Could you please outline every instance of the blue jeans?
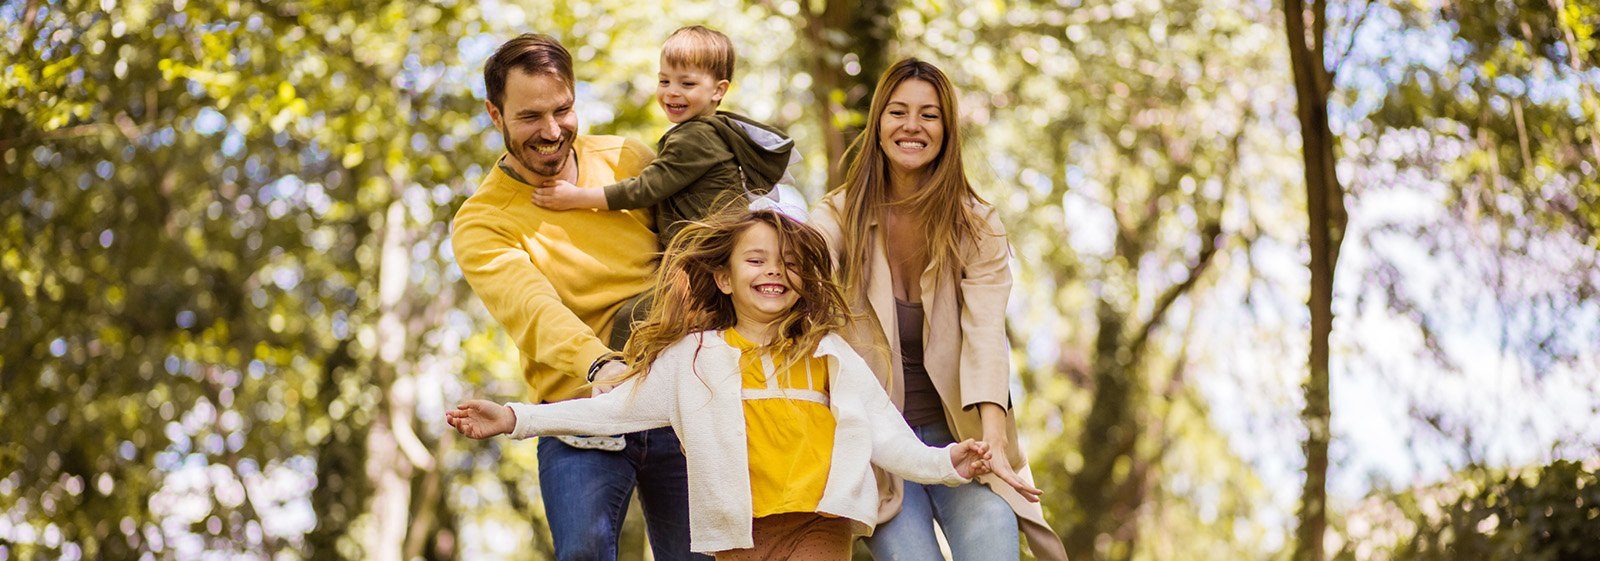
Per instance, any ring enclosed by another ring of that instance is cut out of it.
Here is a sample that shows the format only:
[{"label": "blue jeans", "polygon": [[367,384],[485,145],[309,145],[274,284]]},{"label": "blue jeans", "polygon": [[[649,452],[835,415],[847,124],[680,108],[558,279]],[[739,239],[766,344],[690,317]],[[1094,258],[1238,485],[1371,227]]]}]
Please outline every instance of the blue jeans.
[{"label": "blue jeans", "polygon": [[[1020,558],[1019,529],[1015,513],[1005,500],[985,485],[976,481],[959,486],[927,485],[904,481],[902,508],[896,516],[877,527],[873,535],[865,540],[876,561],[922,561],[942,559],[933,524],[937,520],[956,561],[1001,560],[1014,561]],[[926,445],[943,447],[955,441],[943,420],[912,428]]]},{"label": "blue jeans", "polygon": [[619,536],[632,491],[638,487],[653,556],[660,561],[695,560],[710,561],[711,557],[690,553],[690,546],[686,462],[677,437],[669,427],[624,435],[626,444],[623,450],[615,452],[571,447],[554,438],[539,438],[537,444],[540,484],[557,559],[561,561],[616,561]]}]

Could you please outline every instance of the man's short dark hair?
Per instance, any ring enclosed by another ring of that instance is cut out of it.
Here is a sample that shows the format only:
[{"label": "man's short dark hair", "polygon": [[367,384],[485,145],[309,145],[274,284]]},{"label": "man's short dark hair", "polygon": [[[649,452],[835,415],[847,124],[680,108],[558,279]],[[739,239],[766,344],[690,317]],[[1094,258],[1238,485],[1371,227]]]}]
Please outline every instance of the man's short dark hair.
[{"label": "man's short dark hair", "polygon": [[575,85],[571,55],[556,39],[547,35],[535,33],[524,33],[502,44],[485,63],[484,74],[488,100],[498,109],[504,110],[504,93],[507,76],[513,69],[536,75],[542,74],[555,77],[563,81],[570,89]]}]

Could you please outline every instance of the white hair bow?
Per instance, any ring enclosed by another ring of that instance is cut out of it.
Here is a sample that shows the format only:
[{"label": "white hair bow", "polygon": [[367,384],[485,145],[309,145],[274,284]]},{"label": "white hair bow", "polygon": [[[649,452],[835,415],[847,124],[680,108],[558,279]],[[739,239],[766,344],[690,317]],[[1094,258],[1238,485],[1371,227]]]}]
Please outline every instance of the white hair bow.
[{"label": "white hair bow", "polygon": [[[777,212],[800,223],[809,223],[809,213],[807,203],[803,195],[793,186],[794,178],[786,169],[784,174],[767,194],[758,194],[745,188],[750,202],[747,210],[754,211],[769,210]],[[801,159],[800,154],[796,151],[791,153],[791,159],[788,166],[791,170]]]},{"label": "white hair bow", "polygon": [[750,201],[748,209],[754,211],[771,210],[783,215],[800,223],[808,223],[809,215],[804,198],[793,186],[782,184],[778,184],[773,187],[770,192],[764,195],[749,193]]}]

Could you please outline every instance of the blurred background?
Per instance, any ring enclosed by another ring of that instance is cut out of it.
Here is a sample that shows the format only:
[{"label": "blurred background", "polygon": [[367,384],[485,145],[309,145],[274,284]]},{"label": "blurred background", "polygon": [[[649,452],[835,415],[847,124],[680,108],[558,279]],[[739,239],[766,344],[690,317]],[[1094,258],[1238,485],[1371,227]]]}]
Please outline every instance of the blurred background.
[{"label": "blurred background", "polygon": [[[878,74],[900,56],[919,56],[945,69],[959,88],[966,163],[979,192],[1002,211],[1016,255],[1010,320],[1018,420],[1049,518],[1077,560],[1575,559],[1600,558],[1600,92],[1600,7],[1586,0],[797,0],[456,2],[205,0],[2,1],[0,18],[0,559],[551,559],[532,443],[456,439],[441,417],[458,399],[522,395],[515,350],[462,280],[448,245],[448,222],[502,151],[484,108],[481,63],[500,42],[527,30],[557,35],[575,55],[582,131],[654,141],[669,125],[652,103],[659,43],[677,26],[701,23],[729,33],[740,53],[726,107],[787,128],[805,153],[799,181],[813,201],[840,177],[832,165],[860,124]],[[637,511],[624,538],[624,559],[648,559]]]}]

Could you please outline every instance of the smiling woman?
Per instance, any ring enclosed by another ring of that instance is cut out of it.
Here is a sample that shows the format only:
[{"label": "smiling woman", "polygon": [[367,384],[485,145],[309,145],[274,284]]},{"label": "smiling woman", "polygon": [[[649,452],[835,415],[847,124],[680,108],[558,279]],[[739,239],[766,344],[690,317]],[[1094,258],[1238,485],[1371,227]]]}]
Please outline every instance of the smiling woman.
[{"label": "smiling woman", "polygon": [[925,444],[936,446],[978,437],[995,449],[990,477],[957,487],[931,486],[880,476],[880,528],[867,541],[876,559],[942,559],[932,522],[937,521],[956,559],[1019,559],[1019,534],[1026,535],[1036,559],[1065,560],[1062,543],[1044,522],[1038,497],[1016,439],[1009,395],[1009,350],[1003,317],[1011,283],[1008,242],[995,212],[973,190],[963,170],[955,93],[947,77],[932,64],[907,58],[893,65],[878,82],[865,131],[855,140],[845,182],[824,199],[815,221],[837,259],[844,292],[857,318],[845,332],[851,345],[865,357],[908,423]]}]

